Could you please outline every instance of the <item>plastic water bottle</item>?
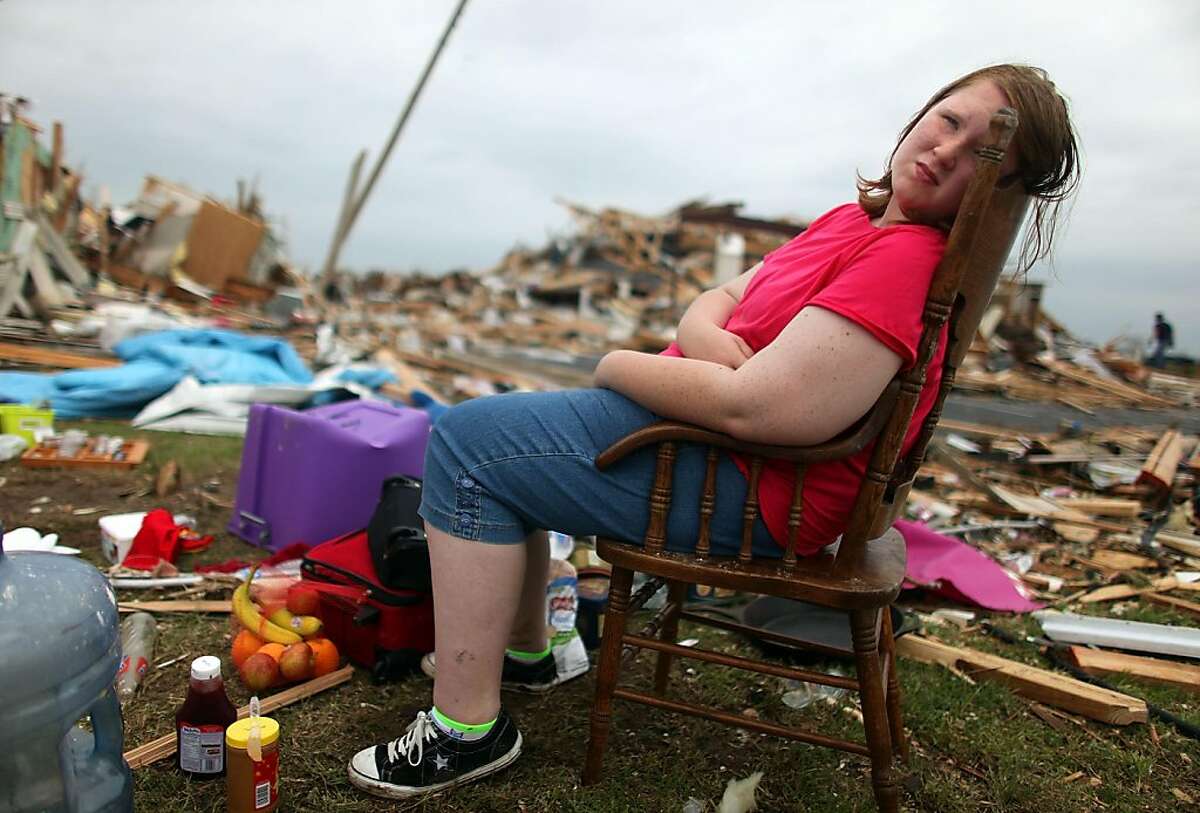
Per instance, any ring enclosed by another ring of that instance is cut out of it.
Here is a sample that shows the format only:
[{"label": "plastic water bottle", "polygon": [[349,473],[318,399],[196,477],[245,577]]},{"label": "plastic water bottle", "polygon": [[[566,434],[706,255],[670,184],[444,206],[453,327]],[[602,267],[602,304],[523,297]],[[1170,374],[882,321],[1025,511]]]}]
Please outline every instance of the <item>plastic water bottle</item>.
[{"label": "plastic water bottle", "polygon": [[148,670],[153,653],[157,635],[157,625],[153,615],[143,612],[130,614],[122,623],[120,632],[122,655],[116,682],[116,688],[119,699],[123,703],[132,697]]},{"label": "plastic water bottle", "polygon": [[[4,553],[0,545],[0,594],[3,598],[3,619],[0,629],[0,723],[0,813],[32,813],[39,810],[60,813],[127,813],[133,810],[131,772],[122,757],[123,733],[120,707],[112,686],[120,658],[117,600],[107,580],[92,565],[69,556],[27,551]],[[77,724],[85,718],[90,722],[90,732]]]}]

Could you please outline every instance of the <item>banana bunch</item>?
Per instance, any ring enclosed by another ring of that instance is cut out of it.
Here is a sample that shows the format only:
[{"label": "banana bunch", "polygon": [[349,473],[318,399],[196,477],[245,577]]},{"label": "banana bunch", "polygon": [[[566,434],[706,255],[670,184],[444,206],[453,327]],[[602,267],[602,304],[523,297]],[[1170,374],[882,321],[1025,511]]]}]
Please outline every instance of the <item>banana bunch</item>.
[{"label": "banana bunch", "polygon": [[322,628],[322,622],[319,618],[309,615],[295,615],[284,607],[276,610],[267,617],[269,622],[285,630],[290,630],[306,638],[316,635]]},{"label": "banana bunch", "polygon": [[282,607],[265,618],[249,595],[249,587],[257,569],[256,565],[250,572],[246,580],[235,589],[232,600],[232,611],[241,625],[265,641],[287,645],[301,642],[304,638],[315,634],[320,631],[322,625],[320,620],[314,616],[294,615]]}]

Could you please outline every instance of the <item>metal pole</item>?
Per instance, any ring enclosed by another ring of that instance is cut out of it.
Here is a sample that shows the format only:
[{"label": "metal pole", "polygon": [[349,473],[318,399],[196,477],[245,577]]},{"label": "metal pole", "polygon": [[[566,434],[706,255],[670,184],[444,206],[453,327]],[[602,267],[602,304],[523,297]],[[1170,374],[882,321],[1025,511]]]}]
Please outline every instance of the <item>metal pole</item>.
[{"label": "metal pole", "polygon": [[347,230],[347,217],[356,197],[360,174],[368,152],[364,149],[359,152],[353,164],[348,178],[338,219],[321,273],[321,277],[326,277],[334,271],[334,264],[344,241]]},{"label": "metal pole", "polygon": [[460,0],[438,42],[390,135],[388,142],[375,164],[362,192],[345,218],[344,226],[341,230],[341,241],[336,240],[331,249],[326,268],[335,267],[342,243],[346,239],[380,174],[430,75],[456,23],[468,0]]}]

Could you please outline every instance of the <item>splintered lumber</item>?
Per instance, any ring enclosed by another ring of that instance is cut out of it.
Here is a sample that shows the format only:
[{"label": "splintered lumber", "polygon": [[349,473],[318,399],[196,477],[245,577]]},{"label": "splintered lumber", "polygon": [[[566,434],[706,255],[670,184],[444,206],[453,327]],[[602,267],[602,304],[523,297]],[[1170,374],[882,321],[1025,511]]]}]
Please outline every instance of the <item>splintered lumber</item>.
[{"label": "splintered lumber", "polygon": [[1068,649],[1069,658],[1077,667],[1091,675],[1123,674],[1184,689],[1196,693],[1200,693],[1200,667],[1158,659],[1071,645]]},{"label": "splintered lumber", "polygon": [[1052,526],[1055,532],[1068,541],[1089,544],[1093,543],[1098,539],[1101,532],[1100,530],[1092,527],[1085,527],[1069,523],[1059,522],[1055,522]]},{"label": "splintered lumber", "polygon": [[1022,697],[1109,724],[1122,725],[1148,721],[1148,709],[1143,700],[1105,689],[1045,670],[972,649],[951,646],[932,639],[910,634],[896,640],[896,654],[926,663],[938,664],[961,671],[973,678],[1001,682]]},{"label": "splintered lumber", "polygon": [[1078,599],[1080,603],[1094,603],[1115,600],[1176,589],[1180,584],[1175,577],[1169,576],[1152,581],[1150,585],[1143,587],[1127,584],[1110,585],[1091,592]]},{"label": "splintered lumber", "polygon": [[134,612],[141,611],[155,613],[181,612],[194,613],[231,613],[231,600],[161,600],[159,601],[119,602],[118,607],[119,612]]},{"label": "splintered lumber", "polygon": [[[1196,557],[1200,557],[1200,536],[1163,530],[1154,534],[1154,541],[1165,547]],[[1127,533],[1113,535],[1110,539],[1114,542],[1136,545],[1141,543],[1140,537]],[[1181,585],[1181,589],[1192,589],[1187,585]]]},{"label": "splintered lumber", "polygon": [[1136,518],[1141,510],[1141,503],[1135,500],[1107,498],[1063,498],[1056,501],[1063,507],[1079,511],[1089,515],[1128,518]]},{"label": "splintered lumber", "polygon": [[100,368],[115,367],[124,363],[119,359],[97,357],[62,351],[11,343],[0,343],[0,361],[19,362],[46,367],[73,369]]},{"label": "splintered lumber", "polygon": [[1197,616],[1200,616],[1200,603],[1190,601],[1156,593],[1147,593],[1140,597],[1153,603]]},{"label": "splintered lumber", "polygon": [[1044,364],[1057,375],[1126,400],[1137,405],[1170,408],[1177,406],[1176,402],[1149,394],[1129,385],[1105,379],[1095,374],[1063,361],[1049,361]]},{"label": "splintered lumber", "polygon": [[1175,474],[1184,455],[1185,439],[1178,430],[1170,429],[1161,436],[1144,465],[1137,481],[1138,484],[1148,483],[1162,490],[1172,489]]},{"label": "splintered lumber", "polygon": [[1014,430],[949,419],[941,419],[938,424],[938,431],[960,433],[995,440],[1009,440],[1020,434],[1026,434]]},{"label": "splintered lumber", "polygon": [[1084,563],[1108,569],[1120,571],[1159,567],[1158,562],[1148,557],[1137,554],[1120,551],[1104,549],[1097,549]]},{"label": "splintered lumber", "polygon": [[1168,531],[1160,531],[1154,537],[1161,545],[1192,556],[1200,557],[1200,537],[1191,535]]},{"label": "splintered lumber", "polygon": [[1095,520],[1078,510],[1066,507],[1039,496],[1020,494],[998,485],[993,485],[990,491],[1011,508],[1029,516],[1038,517],[1103,530],[1119,532],[1129,530],[1124,526]]},{"label": "splintered lumber", "polygon": [[[260,703],[260,713],[264,715],[325,690],[349,681],[353,672],[353,666],[347,665],[341,669],[318,678],[313,679],[263,699]],[[125,752],[124,757],[130,768],[135,770],[171,756],[176,752],[177,742],[175,733],[173,732]],[[249,716],[249,705],[238,708],[238,719]]]}]

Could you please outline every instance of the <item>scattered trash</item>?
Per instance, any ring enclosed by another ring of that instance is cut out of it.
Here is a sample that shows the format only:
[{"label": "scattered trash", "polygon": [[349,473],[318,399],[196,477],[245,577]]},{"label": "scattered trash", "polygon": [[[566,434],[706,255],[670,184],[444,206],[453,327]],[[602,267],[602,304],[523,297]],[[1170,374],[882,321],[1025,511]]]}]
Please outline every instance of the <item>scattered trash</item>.
[{"label": "scattered trash", "polygon": [[956,539],[939,534],[921,524],[899,519],[894,525],[904,536],[908,552],[906,582],[913,586],[918,586],[955,600],[995,610],[1028,612],[1044,606],[1030,598],[1029,590],[1016,575],[980,551]]},{"label": "scattered trash", "polygon": [[132,697],[148,671],[150,661],[153,657],[155,644],[157,639],[157,623],[151,614],[143,612],[136,612],[127,616],[121,624],[120,636],[122,656],[116,679],[116,689],[119,699],[124,703]]},{"label": "scattered trash", "polygon": [[[846,690],[838,687],[783,678],[782,682],[785,689],[781,696],[781,701],[791,709],[802,709],[819,700],[824,700],[832,703],[846,694]],[[826,673],[840,675],[840,671],[832,669]]]},{"label": "scattered trash", "polygon": [[0,434],[0,462],[11,460],[17,458],[29,447],[29,443],[21,436],[14,434]]},{"label": "scattered trash", "polygon": [[49,534],[43,535],[35,529],[30,527],[19,527],[3,534],[3,549],[8,552],[27,551],[46,552],[59,554],[76,555],[80,553],[78,549],[57,544],[58,534]]},{"label": "scattered trash", "polygon": [[760,771],[754,773],[743,779],[729,781],[718,808],[718,813],[747,813],[758,809],[755,794],[764,774]]}]

